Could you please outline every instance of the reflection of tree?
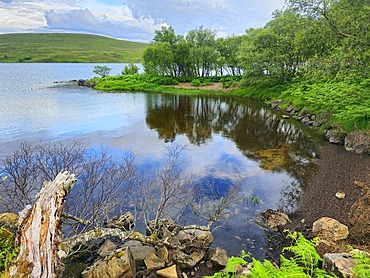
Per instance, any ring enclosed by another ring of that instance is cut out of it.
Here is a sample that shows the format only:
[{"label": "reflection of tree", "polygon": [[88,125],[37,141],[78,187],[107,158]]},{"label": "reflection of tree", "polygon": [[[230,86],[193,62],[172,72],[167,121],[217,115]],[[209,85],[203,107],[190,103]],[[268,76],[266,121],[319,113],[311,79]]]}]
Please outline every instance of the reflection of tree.
[{"label": "reflection of tree", "polygon": [[300,162],[308,161],[315,146],[311,141],[307,139],[301,129],[288,122],[283,120],[267,108],[252,102],[229,97],[197,97],[166,95],[147,95],[147,123],[149,127],[156,130],[162,139],[173,141],[177,135],[184,134],[188,137],[191,143],[199,145],[210,139],[213,133],[218,133],[233,140],[241,151],[249,158],[260,162],[263,169],[278,171],[283,169],[301,181],[305,172],[301,169],[309,164]]}]

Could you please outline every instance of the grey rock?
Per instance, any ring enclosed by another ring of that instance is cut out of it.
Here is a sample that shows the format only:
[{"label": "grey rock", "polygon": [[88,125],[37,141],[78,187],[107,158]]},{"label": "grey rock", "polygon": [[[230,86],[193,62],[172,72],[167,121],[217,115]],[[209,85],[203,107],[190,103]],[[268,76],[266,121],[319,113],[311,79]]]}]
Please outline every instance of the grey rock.
[{"label": "grey rock", "polygon": [[181,269],[185,269],[192,268],[196,265],[196,263],[190,256],[179,250],[175,249],[170,251],[170,256],[171,254],[172,259]]},{"label": "grey rock", "polygon": [[134,247],[129,247],[130,253],[131,253],[132,265],[137,271],[140,267],[145,266],[144,260],[148,254],[153,253],[155,254],[156,252],[154,248],[150,246],[132,246]]},{"label": "grey rock", "polygon": [[339,277],[354,277],[353,270],[352,271],[353,268],[356,264],[352,258],[351,254],[347,253],[326,253],[328,254],[324,254],[323,261],[323,269],[327,271],[328,273],[337,275]]},{"label": "grey rock", "polygon": [[362,131],[358,130],[359,131],[354,131],[349,133],[345,138],[344,146],[347,151],[350,151],[361,154],[364,153],[370,154],[370,136],[369,132]]},{"label": "grey rock", "polygon": [[158,257],[153,253],[149,253],[144,260],[146,267],[149,271],[161,269],[165,267],[165,262]]},{"label": "grey rock", "polygon": [[172,266],[165,269],[159,270],[155,273],[159,276],[167,278],[178,278],[177,271],[177,267],[176,265],[172,265]]},{"label": "grey rock", "polygon": [[220,266],[226,266],[228,259],[227,253],[226,250],[222,249],[217,247],[217,248],[211,251],[210,252],[209,256],[211,261],[213,265]]},{"label": "grey rock", "polygon": [[129,278],[136,277],[136,273],[135,269],[132,265],[130,258],[130,252],[127,248],[123,248],[118,250],[105,259],[98,261],[91,266],[85,269],[82,273],[82,278],[98,278],[102,277],[121,278]]},{"label": "grey rock", "polygon": [[336,144],[341,144],[344,140],[344,134],[341,130],[332,128],[333,129],[328,129],[325,134],[325,138],[331,143]]},{"label": "grey rock", "polygon": [[105,225],[108,228],[116,228],[127,231],[128,230],[130,230],[133,226],[134,221],[134,217],[131,212],[127,212],[119,216],[114,217],[106,222]]},{"label": "grey rock", "polygon": [[285,214],[271,209],[267,209],[269,210],[263,211],[254,218],[253,221],[259,225],[269,230],[273,231],[277,231],[279,227],[285,226],[290,221],[289,217]]},{"label": "grey rock", "polygon": [[101,246],[98,250],[97,252],[99,256],[103,258],[105,257],[117,249],[117,246],[111,241],[107,239]]}]

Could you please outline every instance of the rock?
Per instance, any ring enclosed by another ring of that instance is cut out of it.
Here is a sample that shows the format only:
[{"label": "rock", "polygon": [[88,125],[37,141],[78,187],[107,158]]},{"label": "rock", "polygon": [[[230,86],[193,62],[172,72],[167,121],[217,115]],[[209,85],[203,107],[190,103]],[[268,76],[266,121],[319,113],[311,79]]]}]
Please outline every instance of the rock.
[{"label": "rock", "polygon": [[290,119],[290,116],[288,115],[282,115],[282,118],[285,119]]},{"label": "rock", "polygon": [[337,192],[335,195],[336,198],[340,199],[344,199],[346,195],[344,192]]},{"label": "rock", "polygon": [[284,103],[283,102],[283,100],[276,100],[271,103],[271,107],[274,109],[278,109],[280,104]]},{"label": "rock", "polygon": [[137,240],[130,240],[126,242],[125,242],[123,246],[124,247],[140,247],[144,245],[139,241]]},{"label": "rock", "polygon": [[170,262],[169,261],[169,253],[167,248],[165,247],[160,248],[157,252],[157,255],[160,259],[166,263]]},{"label": "rock", "polygon": [[350,132],[345,138],[344,146],[347,151],[350,151],[361,154],[364,153],[370,154],[370,136],[369,132],[367,132],[358,130],[356,131]]},{"label": "rock", "polygon": [[304,117],[300,120],[301,124],[306,125],[310,125],[311,121],[309,116],[306,116]]},{"label": "rock", "polygon": [[13,231],[15,231],[19,228],[18,227],[19,216],[15,214],[11,213],[1,213],[0,216],[0,226],[4,226],[8,228]]},{"label": "rock", "polygon": [[205,251],[203,250],[199,251],[195,251],[190,254],[190,257],[196,264],[200,262],[205,256]]},{"label": "rock", "polygon": [[177,268],[176,265],[172,265],[172,266],[165,269],[159,270],[155,273],[159,276],[167,278],[178,278],[177,272]]},{"label": "rock", "polygon": [[181,228],[181,226],[173,222],[172,220],[168,219],[158,219],[156,226],[154,221],[150,221],[148,224],[147,235],[150,235],[154,233],[159,238],[163,238],[170,237],[178,232]]},{"label": "rock", "polygon": [[213,265],[218,266],[226,266],[228,259],[227,253],[226,250],[222,249],[217,247],[217,248],[211,251],[210,250],[209,258]]},{"label": "rock", "polygon": [[114,217],[111,219],[110,219],[104,223],[107,228],[116,228],[127,231],[128,230],[129,230],[133,227],[134,221],[134,217],[131,212],[127,212],[119,216]]},{"label": "rock", "polygon": [[122,278],[129,278],[136,277],[136,273],[135,268],[132,267],[130,260],[130,251],[126,248],[122,248],[108,257],[103,260],[98,261],[91,266],[85,269],[82,273],[82,278],[92,278],[109,277],[113,278],[117,277]]},{"label": "rock", "polygon": [[323,217],[313,223],[312,234],[320,238],[320,239],[324,239],[330,241],[336,241],[340,240],[345,239],[347,238],[349,234],[348,227],[342,224],[338,221],[334,219],[327,217]]},{"label": "rock", "polygon": [[146,267],[149,271],[156,270],[164,268],[165,264],[165,262],[158,257],[153,253],[149,253],[144,260]]},{"label": "rock", "polygon": [[185,244],[189,245],[198,249],[205,249],[209,247],[213,241],[213,236],[211,232],[205,227],[201,227],[191,226],[186,229],[179,231],[176,237],[181,243],[181,244]]},{"label": "rock", "polygon": [[113,242],[109,240],[105,240],[105,241],[100,247],[97,252],[100,257],[103,258],[105,257],[117,249],[117,247]]},{"label": "rock", "polygon": [[312,125],[315,127],[319,127],[323,124],[319,121],[314,121]]},{"label": "rock", "polygon": [[129,248],[131,255],[132,261],[132,265],[137,271],[140,267],[145,266],[144,260],[148,254],[153,253],[155,254],[156,252],[154,248],[150,246],[134,246]]},{"label": "rock", "polygon": [[354,277],[354,275],[352,269],[356,264],[352,259],[350,254],[346,253],[328,253],[324,255],[323,260],[323,269],[327,271],[328,273],[337,275],[339,277]]},{"label": "rock", "polygon": [[290,112],[294,111],[293,108],[294,110],[293,105],[289,105],[286,109],[287,114],[288,113],[292,113]]},{"label": "rock", "polygon": [[77,82],[78,86],[85,86],[85,87],[89,86],[89,80],[81,79],[80,78]]},{"label": "rock", "polygon": [[170,256],[171,254],[172,259],[181,269],[185,269],[192,268],[196,265],[196,261],[195,263],[190,256],[179,250],[175,249],[170,251]]},{"label": "rock", "polygon": [[332,128],[330,129],[328,129],[325,134],[325,138],[331,143],[335,144],[339,144],[343,143],[344,139],[344,134],[341,130]]},{"label": "rock", "polygon": [[290,220],[288,216],[286,214],[272,210],[273,209],[269,209],[265,211],[263,211],[253,219],[254,222],[263,227],[272,231],[277,231],[279,227],[286,225]]}]

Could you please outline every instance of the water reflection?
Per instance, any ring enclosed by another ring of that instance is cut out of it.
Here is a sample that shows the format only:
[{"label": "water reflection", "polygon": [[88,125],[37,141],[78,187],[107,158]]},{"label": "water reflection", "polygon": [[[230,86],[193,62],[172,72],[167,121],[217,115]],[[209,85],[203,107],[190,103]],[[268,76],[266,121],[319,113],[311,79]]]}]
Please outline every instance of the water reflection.
[{"label": "water reflection", "polygon": [[215,134],[219,134],[234,141],[242,153],[248,158],[259,162],[261,168],[270,171],[285,171],[301,182],[305,172],[302,168],[310,166],[309,159],[314,156],[315,144],[312,140],[307,140],[307,134],[293,124],[282,119],[268,108],[262,107],[258,104],[242,99],[223,97],[196,97],[169,95],[158,95],[154,94],[147,97],[147,113],[146,120],[149,127],[157,131],[159,137],[165,141],[175,141],[177,135],[185,135],[192,144],[201,145],[212,139]]}]

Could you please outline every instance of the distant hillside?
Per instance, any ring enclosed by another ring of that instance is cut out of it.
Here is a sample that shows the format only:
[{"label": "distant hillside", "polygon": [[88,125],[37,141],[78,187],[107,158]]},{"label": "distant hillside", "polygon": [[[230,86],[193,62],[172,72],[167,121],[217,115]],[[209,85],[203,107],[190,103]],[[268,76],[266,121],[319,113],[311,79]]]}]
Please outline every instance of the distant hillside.
[{"label": "distant hillside", "polygon": [[20,33],[16,34],[0,34],[0,62],[69,62],[92,63],[113,63],[136,62],[142,62],[142,53],[147,44],[119,40],[95,35],[75,34],[49,33]]}]

